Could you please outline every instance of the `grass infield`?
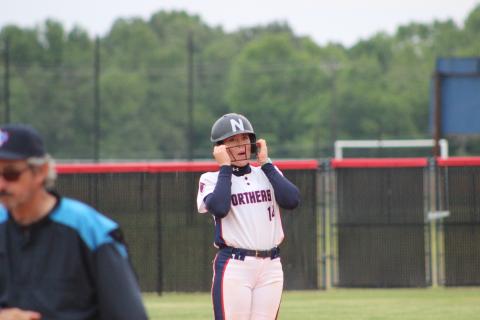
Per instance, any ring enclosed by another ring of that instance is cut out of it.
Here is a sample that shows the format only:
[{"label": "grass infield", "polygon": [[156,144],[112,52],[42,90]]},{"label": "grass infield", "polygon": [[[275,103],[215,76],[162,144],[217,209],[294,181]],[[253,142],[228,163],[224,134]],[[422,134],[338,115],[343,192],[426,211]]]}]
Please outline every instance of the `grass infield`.
[{"label": "grass infield", "polygon": [[[358,320],[460,320],[480,319],[480,287],[472,288],[433,288],[423,289],[332,289],[325,291],[284,291],[280,311],[279,319],[284,320],[300,319],[305,320],[313,319]],[[214,319],[209,293],[166,293],[160,296],[153,294],[144,294],[144,300],[151,320],[169,319],[208,320]]]}]

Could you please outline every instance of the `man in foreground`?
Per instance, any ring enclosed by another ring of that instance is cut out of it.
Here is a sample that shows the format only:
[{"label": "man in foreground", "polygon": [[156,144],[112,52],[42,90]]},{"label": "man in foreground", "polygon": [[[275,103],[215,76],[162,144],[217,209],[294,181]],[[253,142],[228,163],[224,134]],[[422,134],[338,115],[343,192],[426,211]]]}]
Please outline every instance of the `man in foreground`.
[{"label": "man in foreground", "polygon": [[42,139],[33,128],[23,125],[4,125],[0,130],[0,320],[73,319],[147,319],[137,281],[129,261],[126,247],[117,224],[84,203],[61,196],[51,190],[56,177],[54,161],[46,152]]}]

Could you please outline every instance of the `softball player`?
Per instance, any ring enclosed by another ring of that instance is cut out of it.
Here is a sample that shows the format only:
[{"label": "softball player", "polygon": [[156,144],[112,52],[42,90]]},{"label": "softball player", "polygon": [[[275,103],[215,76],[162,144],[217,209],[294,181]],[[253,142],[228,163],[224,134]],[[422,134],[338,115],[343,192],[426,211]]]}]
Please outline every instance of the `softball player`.
[{"label": "softball player", "polygon": [[[214,244],[219,250],[215,257],[213,269],[212,292],[215,319],[275,319],[278,313],[283,287],[283,274],[279,247],[284,237],[281,220],[280,208],[293,209],[299,204],[300,196],[298,188],[283,176],[281,172],[273,165],[268,157],[266,140],[261,139],[257,140],[252,126],[248,119],[240,114],[231,113],[223,116],[214,123],[211,133],[211,140],[214,144],[213,155],[220,168],[218,172],[207,172],[200,177],[197,204],[199,213],[212,213],[215,223],[215,239]],[[255,152],[259,166],[249,166],[250,158]]]}]

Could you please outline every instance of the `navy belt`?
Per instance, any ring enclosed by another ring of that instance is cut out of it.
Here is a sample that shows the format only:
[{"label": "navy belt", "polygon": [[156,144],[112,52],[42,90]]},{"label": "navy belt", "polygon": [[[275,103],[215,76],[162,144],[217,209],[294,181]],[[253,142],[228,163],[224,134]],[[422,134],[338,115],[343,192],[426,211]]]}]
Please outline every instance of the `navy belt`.
[{"label": "navy belt", "polygon": [[261,258],[269,258],[273,259],[279,257],[280,253],[280,249],[279,247],[275,247],[269,250],[253,250],[249,249],[235,248],[227,246],[223,246],[219,248],[222,250],[222,251],[232,255],[236,258],[238,257],[238,258],[242,259],[242,261],[245,256],[251,256]]}]

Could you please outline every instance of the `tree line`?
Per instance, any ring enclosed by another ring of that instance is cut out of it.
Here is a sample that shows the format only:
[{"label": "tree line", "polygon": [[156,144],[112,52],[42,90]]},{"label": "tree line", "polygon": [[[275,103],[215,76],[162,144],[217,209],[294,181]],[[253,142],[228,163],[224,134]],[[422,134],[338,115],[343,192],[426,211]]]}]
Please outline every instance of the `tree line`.
[{"label": "tree line", "polygon": [[[0,29],[0,40],[3,56],[0,84],[1,122],[30,122],[44,134],[49,149],[55,157],[62,159],[91,159],[97,156],[101,159],[195,159],[211,157],[210,129],[215,119],[227,112],[243,113],[251,120],[258,136],[267,140],[273,158],[320,158],[332,156],[333,140],[342,139],[423,139],[432,137],[429,124],[430,84],[437,57],[462,56],[478,56],[480,52],[480,6],[476,6],[459,26],[452,20],[404,24],[392,34],[380,32],[349,47],[339,43],[317,44],[311,38],[296,35],[287,23],[274,23],[227,32],[220,27],[209,26],[198,16],[181,11],[158,11],[147,20],[139,18],[117,19],[107,34],[99,38],[92,37],[79,25],[67,31],[58,21],[48,20],[33,28],[22,28],[13,24]],[[474,137],[449,137],[453,154],[474,154],[480,152],[480,140]]]}]

